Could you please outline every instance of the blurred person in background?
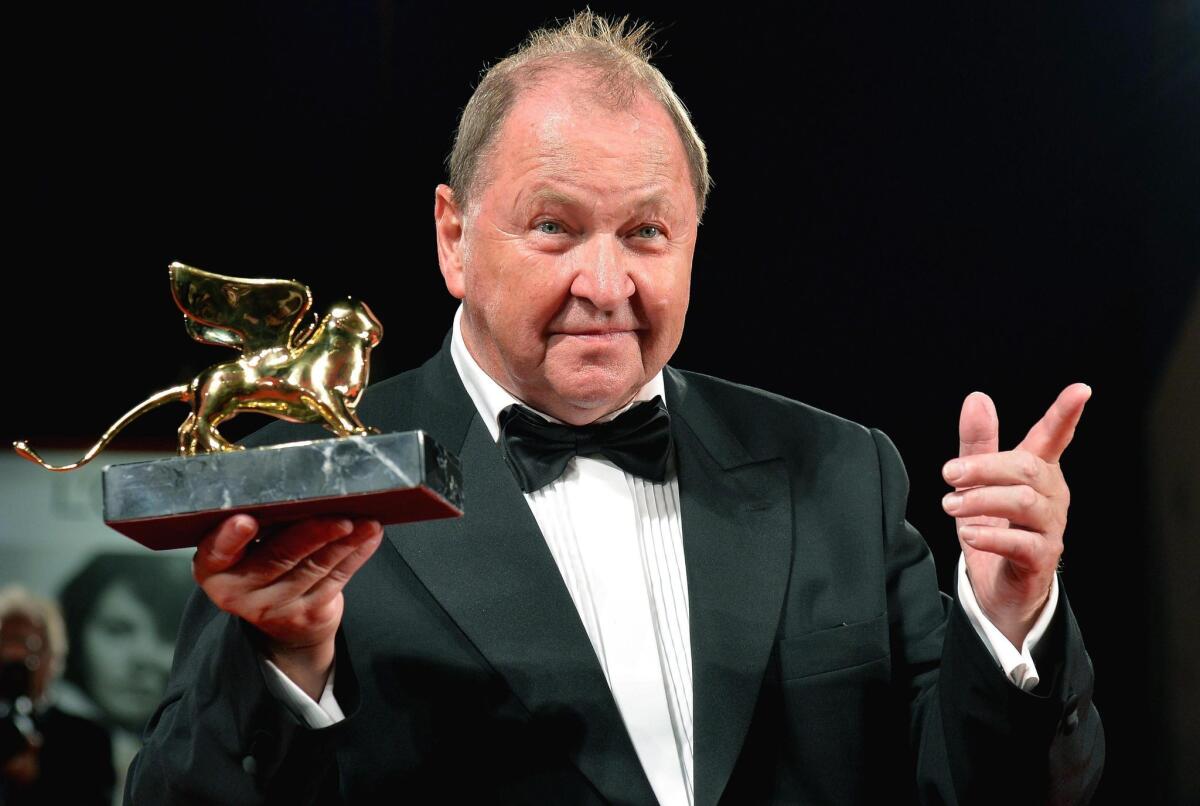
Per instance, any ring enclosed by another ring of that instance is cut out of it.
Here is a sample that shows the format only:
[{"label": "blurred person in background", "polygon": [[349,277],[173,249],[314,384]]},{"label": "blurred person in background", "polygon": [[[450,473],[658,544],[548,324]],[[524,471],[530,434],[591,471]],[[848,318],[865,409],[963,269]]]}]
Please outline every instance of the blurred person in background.
[{"label": "blurred person in background", "polygon": [[32,595],[20,587],[12,586],[0,589],[0,806],[17,806],[21,804],[108,804],[113,796],[115,778],[109,737],[104,728],[91,720],[68,713],[51,704],[48,694],[67,654],[67,641],[62,616],[53,602]]},{"label": "blurred person in background", "polygon": [[64,585],[59,596],[69,634],[74,636],[75,651],[68,657],[58,698],[65,709],[97,720],[109,730],[112,743],[112,763],[117,772],[118,799],[127,768],[141,744],[141,732],[162,697],[172,661],[177,628],[192,584],[188,559],[182,557],[141,554],[108,553],[96,555]]}]

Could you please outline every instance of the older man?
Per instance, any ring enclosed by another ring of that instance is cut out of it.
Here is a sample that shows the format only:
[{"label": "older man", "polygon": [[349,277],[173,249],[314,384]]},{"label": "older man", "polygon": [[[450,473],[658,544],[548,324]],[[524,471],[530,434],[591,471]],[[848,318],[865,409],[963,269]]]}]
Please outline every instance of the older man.
[{"label": "older man", "polygon": [[[999,452],[996,409],[978,392],[962,406],[960,456],[944,469],[963,547],[956,603],[939,595],[928,548],[903,518],[907,483],[896,451],[885,436],[774,395],[666,367],[682,333],[697,229],[709,186],[704,147],[670,86],[646,59],[646,34],[583,13],[558,30],[542,31],[485,76],[463,114],[446,184],[435,191],[438,256],[448,291],[463,302],[442,351],[424,366],[371,388],[360,410],[366,420],[388,430],[422,427],[463,458],[468,509],[464,519],[387,530],[372,522],[332,519],[300,523],[256,545],[254,519],[236,515],[202,542],[194,562],[200,586],[182,630],[173,680],[129,779],[134,802],[438,798],[525,802],[970,802],[1086,799],[1098,778],[1104,740],[1091,699],[1091,667],[1055,573],[1066,518],[1067,489],[1058,465],[1090,390],[1069,386],[1015,451]],[[256,443],[295,439],[305,432],[282,425],[266,429]]]},{"label": "older man", "polygon": [[52,699],[51,685],[61,672],[67,652],[67,637],[61,613],[53,602],[31,594],[20,587],[0,588],[0,804],[7,806],[56,803],[107,806],[113,801],[114,776],[109,735],[100,724],[57,708]]}]

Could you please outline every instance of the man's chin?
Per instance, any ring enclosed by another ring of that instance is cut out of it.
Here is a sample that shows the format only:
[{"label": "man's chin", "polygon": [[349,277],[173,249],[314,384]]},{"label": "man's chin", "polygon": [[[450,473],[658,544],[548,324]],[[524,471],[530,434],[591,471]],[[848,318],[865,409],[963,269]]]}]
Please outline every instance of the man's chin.
[{"label": "man's chin", "polygon": [[620,383],[594,384],[573,384],[553,389],[552,398],[548,403],[547,413],[572,425],[584,425],[596,420],[628,403],[640,388],[640,383],[625,381]]}]

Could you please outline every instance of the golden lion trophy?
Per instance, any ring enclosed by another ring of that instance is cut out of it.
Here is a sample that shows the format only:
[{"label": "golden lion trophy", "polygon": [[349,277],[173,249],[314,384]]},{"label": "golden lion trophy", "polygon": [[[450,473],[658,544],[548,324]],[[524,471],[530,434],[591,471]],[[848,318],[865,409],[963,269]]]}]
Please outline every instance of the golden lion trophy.
[{"label": "golden lion trophy", "polygon": [[[366,303],[348,298],[335,303],[321,320],[310,315],[313,300],[310,288],[294,280],[237,278],[212,273],[176,262],[169,266],[172,296],[184,314],[186,331],[195,341],[239,350],[240,359],[213,365],[188,383],[157,392],[118,419],[76,463],[58,466],[47,463],[23,440],[13,444],[18,454],[52,471],[71,471],[93,460],[121,430],[145,413],[170,402],[188,403],[192,409],[178,430],[178,458],[111,466],[103,474],[105,523],[152,549],[191,546],[222,519],[235,512],[248,512],[268,525],[320,514],[348,514],[375,518],[386,524],[462,515],[461,470],[457,459],[422,431],[383,434],[359,421],[356,411],[368,381],[370,352],[382,339],[382,327]],[[248,449],[225,440],[217,426],[244,411],[266,414],[291,422],[321,424],[336,437]]]}]

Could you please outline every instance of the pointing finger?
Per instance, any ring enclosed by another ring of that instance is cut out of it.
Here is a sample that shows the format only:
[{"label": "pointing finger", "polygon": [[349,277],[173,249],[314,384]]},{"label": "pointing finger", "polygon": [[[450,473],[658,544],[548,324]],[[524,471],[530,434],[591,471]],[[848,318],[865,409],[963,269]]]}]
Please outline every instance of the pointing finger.
[{"label": "pointing finger", "polygon": [[1056,463],[1071,441],[1085,405],[1092,393],[1091,388],[1084,383],[1075,383],[1063,390],[1041,419],[1032,427],[1018,448],[1030,451],[1048,462]]},{"label": "pointing finger", "polygon": [[976,391],[966,397],[961,410],[959,424],[959,457],[977,454],[997,452],[999,445],[999,423],[995,406],[989,395]]}]

